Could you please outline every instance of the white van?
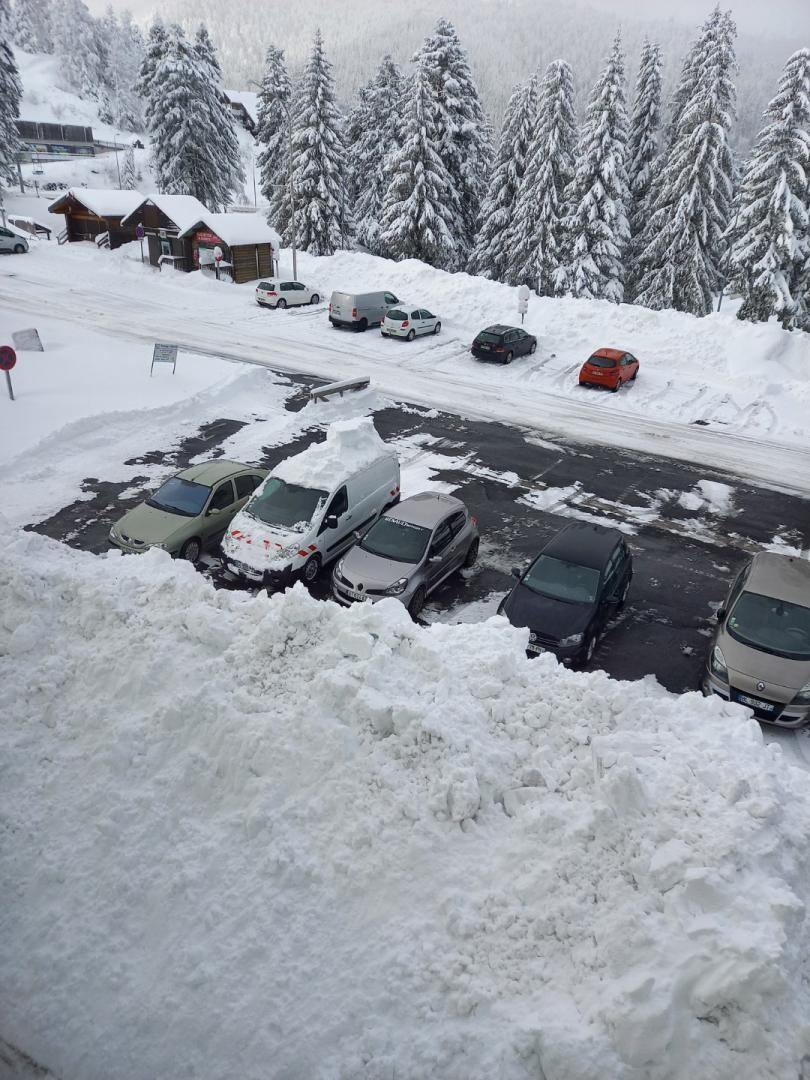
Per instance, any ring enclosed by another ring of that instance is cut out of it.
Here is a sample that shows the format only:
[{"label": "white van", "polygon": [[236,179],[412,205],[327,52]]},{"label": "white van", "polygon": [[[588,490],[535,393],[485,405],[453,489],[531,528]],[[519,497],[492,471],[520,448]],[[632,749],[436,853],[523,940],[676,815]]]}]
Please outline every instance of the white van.
[{"label": "white van", "polygon": [[401,301],[392,292],[380,291],[361,293],[354,293],[334,291],[331,296],[329,307],[329,320],[332,325],[338,327],[348,326],[363,332],[371,325],[382,325],[387,310]]},{"label": "white van", "polygon": [[397,455],[381,440],[369,417],[333,423],[327,430],[326,442],[314,444],[302,452],[280,463],[260,486],[232,522],[222,542],[223,562],[230,573],[248,581],[276,588],[286,587],[297,577],[311,585],[322,567],[338,557],[389,507],[395,505],[400,499],[400,470]]}]

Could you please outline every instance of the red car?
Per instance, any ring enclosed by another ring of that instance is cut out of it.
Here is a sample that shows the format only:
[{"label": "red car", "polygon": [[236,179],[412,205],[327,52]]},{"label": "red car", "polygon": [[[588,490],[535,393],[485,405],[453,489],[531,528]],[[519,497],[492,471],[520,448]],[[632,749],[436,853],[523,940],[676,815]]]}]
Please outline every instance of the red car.
[{"label": "red car", "polygon": [[602,348],[596,350],[582,366],[579,376],[579,386],[602,386],[616,393],[623,383],[635,380],[639,369],[639,362],[633,355],[620,349]]}]

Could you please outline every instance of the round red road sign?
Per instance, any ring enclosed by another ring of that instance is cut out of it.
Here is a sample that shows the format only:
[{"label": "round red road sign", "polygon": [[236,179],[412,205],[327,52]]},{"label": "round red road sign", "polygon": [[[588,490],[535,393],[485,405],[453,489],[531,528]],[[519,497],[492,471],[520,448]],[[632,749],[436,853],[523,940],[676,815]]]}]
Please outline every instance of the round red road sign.
[{"label": "round red road sign", "polygon": [[13,369],[16,363],[16,354],[13,348],[9,346],[0,346],[0,370],[5,371],[9,371]]}]

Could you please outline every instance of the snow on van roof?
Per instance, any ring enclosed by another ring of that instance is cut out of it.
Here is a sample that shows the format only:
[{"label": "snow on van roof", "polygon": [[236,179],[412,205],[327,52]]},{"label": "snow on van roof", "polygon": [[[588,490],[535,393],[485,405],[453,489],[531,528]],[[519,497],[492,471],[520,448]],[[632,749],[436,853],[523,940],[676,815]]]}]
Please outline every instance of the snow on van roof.
[{"label": "snow on van roof", "polygon": [[393,451],[379,436],[370,417],[362,417],[331,424],[327,429],[325,442],[314,444],[298,454],[280,463],[273,471],[273,475],[288,482],[305,487],[330,491],[340,480],[352,475],[384,456],[395,456]]}]

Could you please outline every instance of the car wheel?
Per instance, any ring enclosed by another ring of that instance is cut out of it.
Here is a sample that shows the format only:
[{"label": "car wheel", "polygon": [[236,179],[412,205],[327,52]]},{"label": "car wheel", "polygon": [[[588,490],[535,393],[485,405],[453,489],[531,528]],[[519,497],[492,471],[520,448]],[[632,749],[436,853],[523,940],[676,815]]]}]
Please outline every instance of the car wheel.
[{"label": "car wheel", "polygon": [[321,560],[319,554],[314,554],[308,559],[303,568],[302,573],[302,579],[307,586],[312,585],[318,576],[321,566]]},{"label": "car wheel", "polygon": [[621,384],[621,380],[619,379],[614,386],[611,387],[611,392],[616,393],[620,388]]},{"label": "car wheel", "polygon": [[407,342],[408,341],[413,341],[415,337],[415,330],[411,329],[408,333],[406,337]]},{"label": "car wheel", "polygon": [[362,318],[358,324],[358,328],[359,332],[365,332],[368,327],[368,321],[366,318]]},{"label": "car wheel", "polygon": [[283,309],[287,307],[287,303],[284,298],[280,298],[276,304],[276,309]]},{"label": "car wheel", "polygon": [[511,364],[513,358],[513,354],[511,351],[506,354],[504,361],[505,365]]},{"label": "car wheel", "polygon": [[201,553],[201,545],[199,539],[192,538],[184,544],[180,552],[181,558],[194,564],[198,561]]},{"label": "car wheel", "polygon": [[638,369],[637,368],[631,377],[630,381],[635,381],[638,373]]},{"label": "car wheel", "polygon": [[310,304],[318,304],[320,301],[320,297],[318,293],[313,293],[310,299]]},{"label": "car wheel", "polygon": [[440,334],[439,333],[441,329],[441,323],[439,320],[435,325],[433,333],[434,333],[434,335]]},{"label": "car wheel", "polygon": [[16,244],[13,249],[14,253],[20,254],[25,252],[26,250],[25,246],[21,244]]},{"label": "car wheel", "polygon": [[537,347],[537,343],[533,342],[530,347],[529,352],[529,354],[534,354],[536,351]]},{"label": "car wheel", "polygon": [[469,569],[474,565],[477,559],[479,550],[479,539],[477,538],[473,540],[468,549],[463,563],[463,567]]},{"label": "car wheel", "polygon": [[426,590],[424,586],[419,586],[413,595],[408,606],[409,613],[414,620],[417,619],[424,605],[426,597]]},{"label": "car wheel", "polygon": [[627,581],[623,589],[617,605],[617,610],[619,610],[624,607],[624,606],[629,589],[631,581],[631,577],[628,577]]}]

